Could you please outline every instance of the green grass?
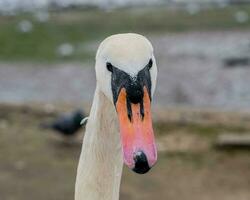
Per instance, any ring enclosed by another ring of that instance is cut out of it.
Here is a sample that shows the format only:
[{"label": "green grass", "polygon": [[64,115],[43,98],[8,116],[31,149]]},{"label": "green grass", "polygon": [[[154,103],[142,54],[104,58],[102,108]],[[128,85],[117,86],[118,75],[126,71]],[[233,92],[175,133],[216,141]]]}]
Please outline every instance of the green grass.
[{"label": "green grass", "polygon": [[[108,12],[102,11],[96,9],[88,10],[81,10],[57,12],[50,12],[51,16],[49,21],[45,23],[38,22],[32,14],[20,14],[14,17],[0,16],[0,59],[3,61],[39,61],[80,60],[93,59],[95,49],[85,46],[93,42],[98,42],[107,36],[111,34],[123,32],[136,32],[147,35],[154,33],[160,33],[196,30],[214,30],[237,29],[245,29],[250,27],[250,21],[240,24],[235,21],[234,15],[237,10],[245,10],[250,16],[250,6],[239,7],[235,6],[222,9],[213,9],[205,10],[195,15],[190,15],[186,12],[182,10],[176,11],[169,9],[165,7],[161,8],[147,8],[141,9],[137,8],[131,9],[120,9]],[[70,43],[76,47],[75,52],[70,56],[62,58],[57,53],[58,44],[66,43]],[[17,29],[18,23],[22,20],[30,20],[33,24],[33,30],[28,33],[22,33]]]}]

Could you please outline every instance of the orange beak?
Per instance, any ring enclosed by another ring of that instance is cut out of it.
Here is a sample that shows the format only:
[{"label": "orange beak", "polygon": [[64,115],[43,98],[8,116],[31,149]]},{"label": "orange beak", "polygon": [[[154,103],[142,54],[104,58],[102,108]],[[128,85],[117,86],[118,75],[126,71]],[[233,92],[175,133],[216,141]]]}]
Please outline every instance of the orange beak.
[{"label": "orange beak", "polygon": [[143,89],[143,102],[135,104],[131,103],[131,116],[129,116],[127,96],[126,89],[122,88],[119,94],[116,104],[116,108],[118,115],[122,144],[124,162],[128,167],[132,169],[136,172],[141,174],[145,173],[156,163],[157,159],[157,153],[154,136],[152,125],[151,110],[151,104],[149,95],[147,90],[145,86]]}]

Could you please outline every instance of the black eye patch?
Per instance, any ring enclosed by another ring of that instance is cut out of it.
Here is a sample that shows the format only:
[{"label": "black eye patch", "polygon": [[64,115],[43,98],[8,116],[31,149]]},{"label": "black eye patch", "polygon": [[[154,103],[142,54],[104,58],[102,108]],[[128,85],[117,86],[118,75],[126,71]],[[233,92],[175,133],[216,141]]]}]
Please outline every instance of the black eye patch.
[{"label": "black eye patch", "polygon": [[147,65],[148,69],[151,69],[153,64],[153,63],[152,59],[150,59],[148,64]]},{"label": "black eye patch", "polygon": [[113,72],[113,65],[111,63],[107,62],[106,65],[107,70],[111,72]]},{"label": "black eye patch", "polygon": [[[130,92],[139,91],[143,91],[143,89],[144,85],[147,89],[151,100],[151,77],[149,69],[152,67],[152,60],[150,59],[149,63],[141,70],[138,73],[136,77],[136,79],[125,72],[113,66],[112,67],[111,85],[112,89],[113,95],[114,104],[116,104],[117,99],[120,92],[121,88],[125,88],[129,94],[129,90]],[[136,96],[131,94],[130,96]],[[131,98],[134,99],[136,98]]]}]

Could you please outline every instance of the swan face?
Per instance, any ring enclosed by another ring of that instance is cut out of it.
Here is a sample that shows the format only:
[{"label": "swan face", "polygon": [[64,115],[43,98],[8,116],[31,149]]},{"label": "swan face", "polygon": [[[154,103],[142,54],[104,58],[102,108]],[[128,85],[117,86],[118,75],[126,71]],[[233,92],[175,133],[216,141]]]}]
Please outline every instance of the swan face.
[{"label": "swan face", "polygon": [[127,34],[120,34],[111,36],[104,40],[99,47],[96,57],[96,69],[97,85],[110,101],[112,101],[116,109],[119,122],[124,162],[128,167],[139,173],[146,173],[155,163],[157,159],[157,153],[154,138],[150,107],[153,94],[155,90],[157,74],[157,68],[153,52],[153,48],[150,42],[143,36],[136,34],[129,33]]}]

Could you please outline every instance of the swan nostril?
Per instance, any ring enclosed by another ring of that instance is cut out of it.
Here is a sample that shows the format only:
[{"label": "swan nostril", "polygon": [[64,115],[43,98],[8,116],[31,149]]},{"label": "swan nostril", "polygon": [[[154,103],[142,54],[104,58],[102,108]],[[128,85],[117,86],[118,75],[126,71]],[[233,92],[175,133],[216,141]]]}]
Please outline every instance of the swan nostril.
[{"label": "swan nostril", "polygon": [[143,174],[148,172],[150,169],[147,158],[143,151],[139,151],[135,154],[134,158],[135,164],[135,168],[134,166],[133,171],[139,174]]}]

